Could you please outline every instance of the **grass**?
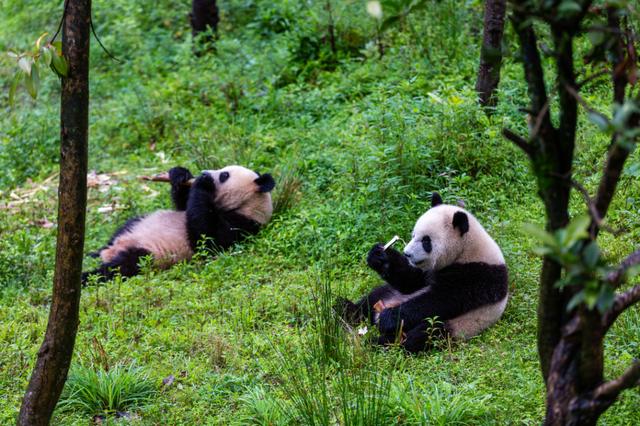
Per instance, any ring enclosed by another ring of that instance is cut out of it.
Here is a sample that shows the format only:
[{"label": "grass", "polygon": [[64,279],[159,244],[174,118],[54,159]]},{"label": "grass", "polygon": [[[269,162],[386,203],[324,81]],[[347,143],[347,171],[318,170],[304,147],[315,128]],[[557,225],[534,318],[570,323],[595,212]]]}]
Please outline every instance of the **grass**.
[{"label": "grass", "polygon": [[[140,182],[139,178],[179,164],[197,170],[236,163],[275,175],[279,207],[271,222],[256,236],[213,258],[204,255],[165,271],[147,269],[137,278],[83,289],[74,368],[101,352],[111,365],[137,365],[156,383],[173,374],[174,385],[162,388],[137,412],[137,424],[451,424],[539,424],[545,407],[535,344],[537,282],[540,263],[530,250],[534,242],[520,230],[523,222],[543,223],[543,212],[526,158],[499,135],[502,128],[527,129],[521,108],[526,107],[526,90],[511,28],[507,29],[506,55],[497,110],[488,118],[477,105],[473,88],[479,53],[482,3],[442,0],[385,33],[386,56],[379,58],[374,44],[375,25],[360,2],[333,2],[339,51],[332,57],[325,42],[327,21],[322,2],[235,0],[221,3],[222,19],[216,54],[194,57],[184,7],[168,2],[93,1],[95,28],[104,44],[123,62],[115,64],[95,43],[91,52],[90,170],[109,174],[112,185],[89,188],[86,253],[99,248],[128,217],[171,205],[167,185]],[[417,217],[427,209],[431,190],[439,190],[447,203],[463,200],[501,246],[509,267],[511,298],[501,322],[471,341],[412,357],[396,349],[374,350],[363,339],[343,330],[330,314],[331,297],[357,298],[380,282],[364,261],[370,246],[397,234],[406,240]],[[15,109],[6,108],[9,78],[15,67],[3,56],[0,63],[0,326],[0,425],[14,422],[47,321],[55,251],[56,220],[59,86],[52,76],[45,77],[37,103],[20,90]],[[53,31],[61,14],[61,2],[32,3],[6,0],[0,10],[0,51],[26,48],[45,30]],[[611,226],[628,229],[619,239],[602,234],[603,253],[616,261],[635,248],[640,237],[639,156],[634,153],[611,209]],[[597,184],[607,139],[581,112],[575,177],[593,192]],[[607,376],[619,374],[638,351],[640,320],[637,307],[622,317],[607,342]],[[602,424],[639,424],[640,392],[627,391],[602,420]],[[89,414],[75,409],[55,411],[54,425],[87,425]],[[598,109],[609,112],[609,92],[594,81],[583,94]],[[573,213],[584,212],[579,194],[572,199]]]},{"label": "grass", "polygon": [[70,371],[64,391],[56,408],[62,412],[69,412],[85,414],[90,417],[96,415],[123,415],[128,411],[142,407],[154,398],[157,392],[156,387],[145,372],[139,367],[133,365],[127,366],[117,365],[107,371],[100,368],[77,366]]}]

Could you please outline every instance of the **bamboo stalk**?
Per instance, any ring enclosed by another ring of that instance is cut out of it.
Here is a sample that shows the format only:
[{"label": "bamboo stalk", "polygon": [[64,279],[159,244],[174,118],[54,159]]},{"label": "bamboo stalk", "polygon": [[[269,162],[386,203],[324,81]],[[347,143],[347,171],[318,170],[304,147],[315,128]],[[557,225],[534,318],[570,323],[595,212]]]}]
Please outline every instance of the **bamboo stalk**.
[{"label": "bamboo stalk", "polygon": [[[140,179],[145,181],[160,182],[164,182],[168,183],[171,182],[168,171],[163,173],[158,174],[151,176],[141,176],[139,177]],[[192,178],[182,183],[183,186],[191,186],[196,178]]]}]

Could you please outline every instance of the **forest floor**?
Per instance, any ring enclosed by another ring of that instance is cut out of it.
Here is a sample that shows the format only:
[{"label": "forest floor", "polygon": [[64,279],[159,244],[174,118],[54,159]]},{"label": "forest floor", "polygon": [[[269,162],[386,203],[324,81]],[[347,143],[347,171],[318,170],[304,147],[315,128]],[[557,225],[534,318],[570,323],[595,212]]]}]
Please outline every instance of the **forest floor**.
[{"label": "forest floor", "polygon": [[[90,180],[85,253],[98,249],[126,218],[170,206],[169,186],[137,179],[181,164],[195,171],[239,164],[274,175],[278,183],[273,197],[281,204],[268,226],[256,236],[213,258],[207,252],[163,272],[146,267],[142,276],[83,289],[73,372],[134,365],[154,385],[155,395],[146,404],[130,409],[132,424],[539,424],[544,412],[544,391],[536,352],[536,311],[539,258],[531,252],[536,243],[521,230],[524,223],[543,224],[543,212],[526,158],[500,136],[503,126],[526,132],[527,95],[513,31],[508,27],[498,106],[490,118],[478,107],[474,88],[481,38],[482,2],[443,0],[415,13],[381,35],[386,54],[379,58],[374,20],[365,13],[364,2],[333,2],[336,53],[327,42],[328,15],[323,2],[236,0],[222,2],[220,35],[214,52],[193,56],[186,4],[166,0],[93,2],[95,27],[103,43],[120,61],[112,61],[93,39],[91,49]],[[381,281],[364,263],[368,248],[397,234],[407,241],[415,221],[429,206],[429,195],[436,189],[449,204],[463,200],[502,248],[510,271],[510,301],[500,322],[476,338],[416,356],[372,347],[356,333],[345,332],[331,320],[329,306],[337,295],[356,299]],[[59,83],[53,76],[43,72],[41,93],[35,102],[20,88],[14,108],[8,108],[9,82],[16,66],[5,56],[0,65],[0,424],[13,424],[47,323],[55,252],[59,115]],[[0,9],[0,51],[28,49],[43,31],[54,32],[62,12],[61,2],[36,3],[4,0]],[[640,238],[640,158],[634,154],[610,211],[610,224],[628,229],[621,237],[602,234],[601,249],[614,262],[633,250]],[[606,375],[620,373],[630,358],[640,356],[640,309],[634,308],[617,323],[606,342]],[[608,141],[581,111],[575,177],[592,191],[597,183]],[[602,419],[602,425],[640,424],[640,389],[626,391]],[[54,414],[55,425],[86,425],[93,415],[78,409],[58,410]],[[610,111],[608,88],[595,82],[584,91],[585,98],[603,111]],[[582,215],[585,203],[574,193],[571,212]],[[85,270],[96,264],[87,256]]]}]

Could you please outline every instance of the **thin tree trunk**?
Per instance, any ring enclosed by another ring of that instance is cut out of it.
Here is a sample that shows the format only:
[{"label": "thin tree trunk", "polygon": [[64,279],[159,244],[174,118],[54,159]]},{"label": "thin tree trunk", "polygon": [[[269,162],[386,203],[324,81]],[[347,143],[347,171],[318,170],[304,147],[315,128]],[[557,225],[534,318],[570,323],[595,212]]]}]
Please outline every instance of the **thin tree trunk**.
[{"label": "thin tree trunk", "polygon": [[501,47],[504,31],[506,7],[506,0],[485,0],[484,18],[483,41],[481,50],[480,61],[476,85],[476,91],[478,92],[480,104],[484,107],[493,107],[497,105],[497,100],[495,93],[499,83],[502,60],[502,54]]},{"label": "thin tree trunk", "polygon": [[219,11],[215,0],[192,0],[192,9],[189,15],[192,29],[192,36],[195,38],[201,33],[208,31],[210,32],[205,38],[204,42],[212,42],[217,31],[219,20]]},{"label": "thin tree trunk", "polygon": [[56,259],[52,300],[46,334],[37,356],[37,360],[19,414],[18,425],[48,425],[64,385],[72,356],[78,324],[85,223],[88,125],[89,88],[88,83],[91,0],[67,0],[62,36],[63,54],[69,65],[69,75],[62,79],[61,102],[61,148]]}]

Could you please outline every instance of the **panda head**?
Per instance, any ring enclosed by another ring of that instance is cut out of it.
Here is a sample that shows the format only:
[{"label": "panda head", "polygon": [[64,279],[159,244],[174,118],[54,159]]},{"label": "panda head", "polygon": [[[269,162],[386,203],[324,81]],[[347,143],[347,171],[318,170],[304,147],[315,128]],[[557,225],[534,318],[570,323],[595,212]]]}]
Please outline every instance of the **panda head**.
[{"label": "panda head", "polygon": [[227,211],[233,210],[263,225],[270,220],[272,213],[272,201],[270,192],[275,186],[275,181],[269,173],[261,174],[241,166],[233,165],[216,170],[207,170],[203,171],[213,178],[216,189],[214,203],[220,208]]},{"label": "panda head", "polygon": [[469,249],[470,240],[478,240],[471,234],[486,233],[477,221],[470,214],[460,207],[443,204],[442,199],[438,193],[432,193],[432,207],[417,220],[413,231],[411,241],[404,247],[404,254],[413,265],[423,270],[433,269],[439,270],[463,258],[464,251]]}]

